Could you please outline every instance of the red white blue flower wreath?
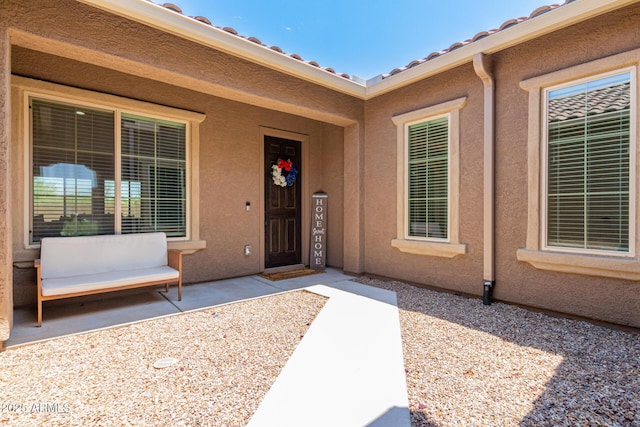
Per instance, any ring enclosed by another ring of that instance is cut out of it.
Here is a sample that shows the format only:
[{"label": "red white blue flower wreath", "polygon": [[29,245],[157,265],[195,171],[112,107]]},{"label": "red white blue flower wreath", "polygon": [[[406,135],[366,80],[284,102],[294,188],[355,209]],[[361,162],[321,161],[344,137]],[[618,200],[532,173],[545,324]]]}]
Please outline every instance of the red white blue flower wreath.
[{"label": "red white blue flower wreath", "polygon": [[[290,159],[286,161],[280,158],[279,157],[276,164],[273,165],[271,173],[274,184],[282,187],[291,186],[295,183],[297,176],[297,170],[294,164]],[[282,174],[284,170],[287,174]]]}]

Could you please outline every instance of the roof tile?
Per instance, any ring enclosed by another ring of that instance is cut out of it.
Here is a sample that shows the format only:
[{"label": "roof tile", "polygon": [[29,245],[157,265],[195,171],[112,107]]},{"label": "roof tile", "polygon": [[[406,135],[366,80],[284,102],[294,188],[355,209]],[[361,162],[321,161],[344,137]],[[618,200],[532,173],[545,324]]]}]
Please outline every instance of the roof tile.
[{"label": "roof tile", "polygon": [[183,14],[182,9],[176,5],[171,3],[163,3],[162,5],[163,7],[178,13]]},{"label": "roof tile", "polygon": [[[471,38],[463,41],[453,43],[449,48],[431,53],[422,60],[414,60],[404,67],[396,68],[388,73],[381,76],[384,79],[439,57],[466,45],[471,44],[494,34],[517,25],[521,23],[539,16],[557,8],[578,0],[566,0],[561,5],[557,4],[553,4],[548,6],[542,6],[536,9],[527,17],[516,18],[507,20],[497,29],[493,29],[479,32]],[[336,74],[335,69],[322,67],[315,61],[304,61],[300,55],[294,53],[286,54],[282,49],[277,46],[271,46],[270,49],[281,54],[285,55],[331,73]],[[267,47],[257,37],[246,37],[238,34],[236,30],[230,27],[223,27],[222,30],[235,36],[246,39],[252,42]],[[174,12],[183,14],[182,9],[173,3],[162,3],[161,6]],[[213,26],[210,20],[203,16],[189,17],[207,25]],[[352,77],[348,74],[342,72],[339,76],[352,80]],[[147,0],[153,3],[153,0]]]},{"label": "roof tile", "polygon": [[[470,39],[460,42],[453,43],[449,48],[439,51],[433,52],[426,57],[424,59],[421,63],[427,62],[446,54],[461,47],[471,44],[496,33],[500,32],[541,15],[557,8],[578,0],[566,0],[561,5],[557,4],[553,4],[548,6],[543,6],[536,9],[527,17],[523,17],[507,20],[498,28],[480,32]],[[388,73],[381,75],[383,79],[396,75],[399,73],[415,66],[414,62],[413,60],[410,64],[404,67],[394,69]]]}]

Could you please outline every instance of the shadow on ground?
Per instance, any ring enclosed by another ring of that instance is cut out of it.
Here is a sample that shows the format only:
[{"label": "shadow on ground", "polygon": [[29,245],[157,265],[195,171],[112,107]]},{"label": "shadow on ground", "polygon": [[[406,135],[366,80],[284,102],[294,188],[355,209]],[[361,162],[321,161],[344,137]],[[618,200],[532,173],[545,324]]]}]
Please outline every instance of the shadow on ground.
[{"label": "shadow on ground", "polygon": [[[495,360],[488,361],[497,371],[504,367],[500,365],[501,353],[510,351],[514,344],[522,348],[528,359],[522,362],[534,369],[540,356],[559,361],[556,367],[542,386],[530,385],[536,398],[526,402],[517,401],[519,395],[496,389],[494,396],[508,396],[507,401],[499,402],[492,401],[491,384],[485,383],[483,393],[475,395],[477,400],[486,402],[472,402],[488,411],[497,411],[500,405],[519,405],[523,408],[531,408],[524,417],[500,419],[500,425],[543,426],[640,426],[640,334],[610,329],[582,321],[556,317],[501,303],[484,306],[481,300],[415,287],[399,282],[384,282],[363,277],[357,280],[362,283],[396,291],[402,321],[403,313],[417,313],[441,320],[433,324],[460,326],[457,330],[485,339],[489,348],[459,348],[473,357],[473,350],[478,352],[477,363],[488,363],[484,355],[488,351],[495,353]],[[447,381],[448,372],[435,379],[429,371],[420,373],[421,388],[427,401],[424,409],[410,399],[413,391],[409,390],[412,425],[433,427],[447,425],[449,402],[441,396],[429,396],[437,381]],[[464,365],[465,374],[478,376],[483,367],[477,366],[470,368]],[[429,331],[409,330],[403,320],[403,334],[429,334]],[[465,425],[485,425],[478,418],[469,420]],[[452,349],[459,345],[453,338],[445,347]],[[438,359],[439,355],[421,354],[416,357]],[[513,384],[523,379],[514,377],[503,384]],[[473,391],[459,389],[457,393],[462,394]],[[405,364],[410,356],[405,347]],[[451,354],[455,364],[456,354],[454,350]]]}]

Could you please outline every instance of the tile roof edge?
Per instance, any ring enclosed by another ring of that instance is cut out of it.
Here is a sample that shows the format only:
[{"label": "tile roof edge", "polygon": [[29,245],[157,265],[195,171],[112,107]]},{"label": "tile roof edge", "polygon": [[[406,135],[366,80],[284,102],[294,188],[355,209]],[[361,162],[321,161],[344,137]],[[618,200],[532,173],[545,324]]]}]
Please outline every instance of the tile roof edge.
[{"label": "tile roof edge", "polygon": [[[554,31],[637,2],[639,0],[567,0],[561,5],[543,6],[533,11],[529,17],[506,21],[502,30],[497,29],[479,33],[471,39],[459,44],[455,43],[448,49],[433,53],[421,60],[414,60],[405,67],[395,69],[386,74],[376,76],[366,82],[366,100],[380,95],[446,70],[472,61],[474,56],[479,53],[491,54],[541,36]],[[511,21],[520,21],[515,23]]]},{"label": "tile roof edge", "polygon": [[265,46],[258,38],[241,36],[231,27],[222,28],[213,26],[207,18],[185,16],[179,7],[171,3],[158,4],[150,0],[75,0],[77,1],[144,24],[157,29],[226,53],[329,88],[362,99],[365,91],[363,80],[345,73],[338,73],[331,68],[323,68],[313,61],[305,61],[298,55],[285,53],[277,46]]},{"label": "tile roof edge", "polygon": [[490,54],[609,11],[634,3],[639,0],[565,0],[562,5],[540,6],[527,17],[512,19],[504,22],[500,28],[480,32],[470,39],[454,43],[447,49],[433,53],[420,60],[415,60],[405,66],[366,80],[343,73],[337,73],[331,68],[324,68],[314,61],[306,61],[296,53],[286,53],[276,46],[269,47],[256,38],[239,35],[232,27],[214,27],[207,18],[201,16],[191,17],[184,15],[179,7],[171,3],[158,4],[151,0],[75,0],[80,2],[142,23],[161,30],[244,59],[361,99],[368,99],[396,89],[450,68],[472,61],[473,56],[478,53]]}]

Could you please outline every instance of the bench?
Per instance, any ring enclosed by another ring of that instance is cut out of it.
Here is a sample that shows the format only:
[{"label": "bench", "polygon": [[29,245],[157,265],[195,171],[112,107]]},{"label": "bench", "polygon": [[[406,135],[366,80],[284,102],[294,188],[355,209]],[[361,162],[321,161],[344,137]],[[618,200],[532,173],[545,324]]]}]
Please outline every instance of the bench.
[{"label": "bench", "polygon": [[46,301],[163,284],[168,292],[170,283],[178,283],[178,301],[182,298],[182,253],[177,250],[168,250],[165,232],[155,233],[69,237],[52,237],[42,238],[40,259],[34,261],[37,273],[38,326],[42,325],[42,303]]}]

